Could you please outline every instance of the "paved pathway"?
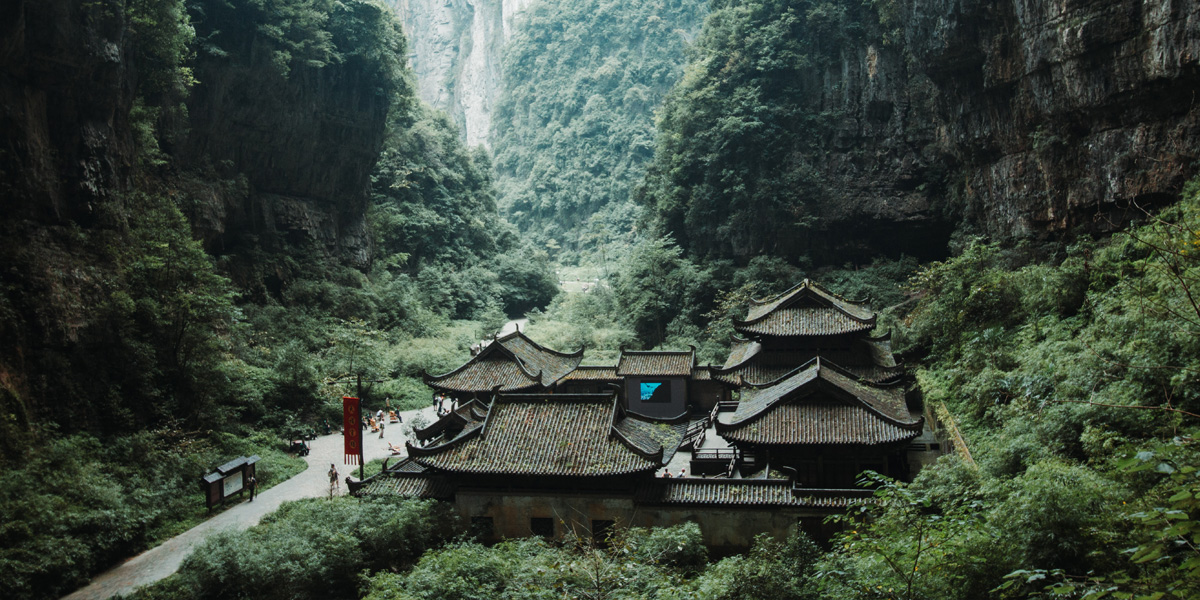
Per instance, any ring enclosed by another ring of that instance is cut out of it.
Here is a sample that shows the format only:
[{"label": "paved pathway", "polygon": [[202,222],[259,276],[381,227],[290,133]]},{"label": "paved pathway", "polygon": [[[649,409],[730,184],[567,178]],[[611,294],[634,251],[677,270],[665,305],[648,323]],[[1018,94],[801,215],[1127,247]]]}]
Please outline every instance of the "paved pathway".
[{"label": "paved pathway", "polygon": [[[312,453],[306,458],[309,468],[288,480],[260,493],[253,502],[243,501],[197,526],[95,577],[89,585],[67,596],[63,600],[103,600],[119,594],[128,594],[136,588],[162,579],[176,572],[183,560],[207,537],[220,531],[247,529],[278,508],[283,502],[328,494],[328,464],[337,463],[343,495],[346,491],[344,479],[347,474],[357,478],[358,468],[344,465],[343,440],[340,433],[319,437],[310,443]],[[367,461],[388,456],[387,442],[403,447],[405,437],[399,424],[389,424],[384,430],[384,440],[368,431],[364,441],[364,453]],[[435,418],[432,407],[401,413],[407,423],[420,412],[429,423]]]}]

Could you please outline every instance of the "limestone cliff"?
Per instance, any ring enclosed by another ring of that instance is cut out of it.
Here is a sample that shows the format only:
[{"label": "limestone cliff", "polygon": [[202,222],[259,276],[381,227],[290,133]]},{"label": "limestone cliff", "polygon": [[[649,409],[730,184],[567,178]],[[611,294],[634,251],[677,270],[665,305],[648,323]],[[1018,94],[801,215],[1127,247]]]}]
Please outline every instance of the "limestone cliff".
[{"label": "limestone cliff", "polygon": [[21,218],[41,223],[91,219],[99,204],[126,181],[133,148],[128,129],[128,115],[133,102],[133,72],[126,58],[129,50],[124,13],[106,9],[100,2],[88,7],[69,2],[5,2],[0,5],[0,203],[6,224]]},{"label": "limestone cliff", "polygon": [[[0,455],[10,454],[32,431],[39,410],[66,410],[73,401],[97,407],[90,399],[109,393],[114,405],[154,396],[154,390],[133,383],[168,367],[169,359],[152,351],[121,354],[143,334],[153,343],[163,339],[144,319],[136,327],[114,316],[159,289],[133,283],[138,259],[132,249],[147,238],[139,233],[197,235],[210,253],[223,256],[219,266],[244,290],[262,295],[317,260],[364,266],[370,261],[365,215],[369,177],[385,137],[387,113],[397,95],[412,96],[402,85],[395,54],[349,47],[350,34],[384,30],[401,39],[385,9],[368,2],[341,2],[329,21],[329,40],[342,49],[323,63],[304,56],[286,73],[262,32],[239,12],[252,5],[217,2],[189,3],[202,40],[200,53],[188,63],[198,79],[183,111],[181,95],[146,84],[165,67],[151,64],[159,44],[150,23],[181,36],[174,40],[191,49],[193,40],[181,3],[128,3],[123,1],[20,0],[0,3],[0,273],[0,411]],[[114,409],[78,417],[92,425],[124,426],[137,413]],[[175,9],[174,22],[133,12],[163,6]],[[135,207],[170,207],[155,221]],[[106,359],[140,355],[115,369]],[[197,274],[213,274],[204,260],[191,265]],[[192,219],[190,226],[179,219],[176,207]]]},{"label": "limestone cliff", "polygon": [[418,81],[419,95],[427,103],[449,113],[463,130],[468,146],[488,145],[491,115],[500,87],[503,45],[510,38],[515,17],[531,0],[388,0],[402,20],[409,42],[409,61]]},{"label": "limestone cliff", "polygon": [[[1200,3],[1186,0],[1083,0],[1071,1],[898,0],[880,4],[882,34],[870,42],[843,48],[839,61],[813,76],[822,109],[838,116],[826,139],[824,169],[830,195],[822,210],[831,224],[897,232],[906,223],[919,226],[912,230],[943,231],[962,224],[1000,238],[1053,236],[1078,226],[1108,230],[1141,207],[1149,207],[1173,199],[1196,170],[1200,115],[1195,96],[1200,87]],[[901,245],[922,241],[891,238]]]}]

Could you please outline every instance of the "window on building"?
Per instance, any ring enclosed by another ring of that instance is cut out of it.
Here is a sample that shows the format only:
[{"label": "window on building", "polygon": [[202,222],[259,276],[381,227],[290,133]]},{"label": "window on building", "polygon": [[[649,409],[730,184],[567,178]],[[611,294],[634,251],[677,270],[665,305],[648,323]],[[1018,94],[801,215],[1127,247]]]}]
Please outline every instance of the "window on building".
[{"label": "window on building", "polygon": [[490,539],[494,537],[494,523],[492,517],[484,516],[471,517],[470,528],[472,536],[484,539]]},{"label": "window on building", "polygon": [[552,518],[538,517],[534,517],[530,519],[530,530],[534,535],[544,537],[553,537],[554,533],[554,523]]}]

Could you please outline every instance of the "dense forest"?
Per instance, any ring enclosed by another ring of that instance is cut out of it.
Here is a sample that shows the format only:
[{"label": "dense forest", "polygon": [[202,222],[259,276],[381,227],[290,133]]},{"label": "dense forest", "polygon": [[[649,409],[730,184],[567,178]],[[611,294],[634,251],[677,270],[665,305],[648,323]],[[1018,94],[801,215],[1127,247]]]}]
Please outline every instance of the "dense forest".
[{"label": "dense forest", "polygon": [[601,0],[582,2],[538,1],[520,16],[519,28],[505,49],[502,89],[493,118],[493,143],[501,204],[505,215],[534,241],[546,247],[565,265],[581,261],[602,263],[613,253],[615,262],[633,241],[637,215],[631,195],[654,151],[654,112],[669,89],[680,79],[687,46],[696,35],[706,3],[695,0],[670,0],[632,4]]},{"label": "dense forest", "polygon": [[[466,147],[451,119],[418,101],[404,30],[379,0],[20,0],[0,7],[0,338],[0,596],[58,598],[112,565],[205,519],[195,479],[230,456],[260,454],[259,477],[267,488],[306,468],[283,442],[340,419],[340,396],[360,392],[369,406],[424,407],[430,396],[419,375],[457,367],[474,344],[511,318],[529,315],[531,337],[559,350],[589,347],[589,360],[610,363],[620,348],[697,348],[702,362],[722,363],[745,304],[811,276],[846,297],[868,298],[908,366],[928,414],[957,421],[970,454],[948,454],[909,483],[877,478],[875,500],[834,517],[843,531],[828,544],[762,537],[747,555],[709,556],[696,526],[622,531],[601,547],[584,540],[478,543],[436,502],[338,500],[291,502],[252,529],[212,536],[173,576],[135,594],[142,598],[1010,598],[1194,598],[1200,595],[1200,189],[1194,144],[1200,112],[1188,99],[1200,80],[1196,3],[1080,2],[1056,12],[1047,1],[1014,6],[926,0],[666,0],[647,3],[531,1],[507,46],[491,149]],[[555,271],[582,267],[602,279],[587,293],[561,293]]]}]

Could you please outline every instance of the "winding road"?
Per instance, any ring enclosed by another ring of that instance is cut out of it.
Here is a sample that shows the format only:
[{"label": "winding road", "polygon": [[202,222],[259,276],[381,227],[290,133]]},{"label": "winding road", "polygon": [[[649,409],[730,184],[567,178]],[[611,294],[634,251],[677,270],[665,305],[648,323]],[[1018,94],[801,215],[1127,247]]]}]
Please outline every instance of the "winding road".
[{"label": "winding road", "polygon": [[[260,493],[253,502],[243,501],[197,526],[141,554],[131,558],[94,578],[90,584],[65,597],[64,600],[102,600],[121,594],[129,594],[137,588],[165,578],[177,571],[184,558],[209,536],[221,531],[246,529],[256,524],[266,515],[274,511],[285,501],[322,496],[328,493],[327,464],[337,464],[342,477],[343,495],[346,475],[357,476],[357,468],[344,464],[342,436],[338,433],[319,437],[310,443],[311,451],[306,460],[309,468],[290,479]],[[385,426],[383,439],[368,433],[363,441],[366,461],[389,456],[388,442],[402,447],[406,438],[400,425]],[[434,407],[400,413],[407,423],[420,413],[429,423],[435,419]]]}]

